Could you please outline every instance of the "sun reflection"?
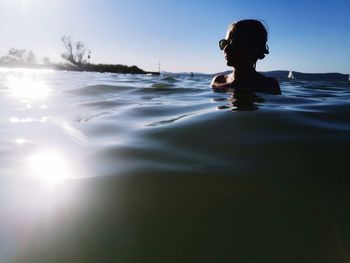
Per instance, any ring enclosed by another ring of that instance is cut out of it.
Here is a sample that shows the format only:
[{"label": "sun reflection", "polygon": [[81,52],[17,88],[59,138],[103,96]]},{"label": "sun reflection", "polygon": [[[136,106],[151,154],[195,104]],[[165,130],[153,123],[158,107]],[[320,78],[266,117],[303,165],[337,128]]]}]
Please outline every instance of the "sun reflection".
[{"label": "sun reflection", "polygon": [[27,159],[27,164],[29,176],[39,180],[43,183],[47,185],[55,185],[62,182],[66,179],[73,177],[72,168],[70,164],[66,158],[58,151],[54,149],[49,149],[30,155]]},{"label": "sun reflection", "polygon": [[28,117],[24,118],[10,117],[9,120],[10,122],[15,124],[22,123],[34,123],[32,122],[42,123],[46,122],[48,119],[47,115],[42,117]]},{"label": "sun reflection", "polygon": [[10,76],[7,81],[7,86],[10,88],[10,92],[13,97],[24,99],[42,99],[46,98],[49,94],[50,91],[47,86],[45,82],[41,80],[34,80],[30,78],[26,77],[22,77],[20,78],[12,76]]},{"label": "sun reflection", "polygon": [[22,145],[26,143],[28,143],[28,141],[26,139],[22,138],[17,138],[15,141],[16,144],[18,145]]}]

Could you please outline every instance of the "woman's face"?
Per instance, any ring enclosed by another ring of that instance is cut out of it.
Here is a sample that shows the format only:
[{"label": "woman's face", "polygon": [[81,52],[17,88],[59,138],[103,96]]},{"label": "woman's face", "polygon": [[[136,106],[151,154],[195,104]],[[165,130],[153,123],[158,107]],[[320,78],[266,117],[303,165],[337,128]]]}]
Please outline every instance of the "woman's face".
[{"label": "woman's face", "polygon": [[234,25],[233,27],[229,28],[226,35],[226,40],[228,40],[228,43],[224,49],[223,48],[225,58],[227,61],[227,65],[237,68],[243,68],[250,67],[256,63],[256,51],[246,40],[243,33],[238,30]]}]

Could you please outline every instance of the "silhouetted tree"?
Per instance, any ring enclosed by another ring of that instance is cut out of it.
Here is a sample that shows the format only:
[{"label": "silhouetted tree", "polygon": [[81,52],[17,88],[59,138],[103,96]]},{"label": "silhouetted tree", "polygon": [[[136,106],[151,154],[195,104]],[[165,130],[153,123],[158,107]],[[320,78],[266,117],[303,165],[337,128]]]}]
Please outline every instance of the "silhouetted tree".
[{"label": "silhouetted tree", "polygon": [[37,61],[36,57],[33,52],[33,51],[30,50],[27,55],[26,59],[26,63],[33,64],[35,64]]},{"label": "silhouetted tree", "polygon": [[63,35],[61,39],[65,48],[65,52],[61,54],[62,58],[75,65],[81,66],[82,64],[86,64],[90,58],[91,51],[86,48],[84,44],[80,41],[75,42],[73,41],[71,36],[67,36]]},{"label": "silhouetted tree", "polygon": [[30,50],[28,53],[26,49],[22,49],[10,48],[8,51],[7,55],[1,57],[0,59],[0,63],[9,64],[25,64],[23,63],[35,64],[36,62],[36,58],[32,50]]},{"label": "silhouetted tree", "polygon": [[8,55],[9,59],[15,62],[24,62],[25,60],[26,49],[20,49],[12,48],[8,51]]},{"label": "silhouetted tree", "polygon": [[51,63],[49,58],[48,57],[44,57],[42,60],[43,64],[49,65]]}]

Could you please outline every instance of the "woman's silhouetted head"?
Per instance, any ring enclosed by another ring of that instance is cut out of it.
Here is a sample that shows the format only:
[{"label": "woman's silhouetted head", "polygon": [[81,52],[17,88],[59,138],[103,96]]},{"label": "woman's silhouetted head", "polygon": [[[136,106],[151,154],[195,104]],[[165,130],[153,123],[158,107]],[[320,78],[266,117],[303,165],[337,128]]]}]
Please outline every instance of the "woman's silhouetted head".
[{"label": "woman's silhouetted head", "polygon": [[265,55],[269,53],[268,47],[266,43],[267,41],[268,34],[266,29],[262,22],[252,19],[248,19],[246,20],[241,20],[232,24],[228,28],[226,38],[220,41],[220,48],[224,51],[226,60],[228,65],[236,67],[252,65],[255,67],[255,64],[258,59],[263,59]]},{"label": "woman's silhouetted head", "polygon": [[226,74],[221,74],[214,77],[211,83],[211,87],[216,91],[227,91],[228,89],[232,89],[236,92],[264,92],[272,94],[281,94],[279,83],[275,78],[268,77],[256,71],[256,64],[258,59],[263,59],[269,52],[267,44],[268,33],[266,28],[262,22],[254,19],[247,19],[233,23],[228,27],[225,39],[220,40],[219,45],[220,49],[224,52],[224,56],[227,62],[227,65],[232,67],[232,73]]}]

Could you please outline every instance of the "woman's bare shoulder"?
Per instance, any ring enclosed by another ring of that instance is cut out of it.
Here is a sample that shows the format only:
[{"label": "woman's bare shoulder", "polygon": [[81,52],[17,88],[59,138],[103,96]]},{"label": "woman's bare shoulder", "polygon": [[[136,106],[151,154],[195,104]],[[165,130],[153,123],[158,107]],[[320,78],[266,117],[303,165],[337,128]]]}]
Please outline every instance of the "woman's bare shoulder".
[{"label": "woman's bare shoulder", "polygon": [[223,74],[214,76],[214,77],[211,82],[211,87],[215,90],[225,90],[230,87],[231,83],[230,79],[232,78],[232,73],[230,74],[226,74],[228,75]]},{"label": "woman's bare shoulder", "polygon": [[263,87],[261,91],[277,95],[281,94],[281,91],[280,86],[278,80],[272,77],[268,77],[264,76],[263,79]]},{"label": "woman's bare shoulder", "polygon": [[281,94],[281,91],[280,86],[278,80],[272,77],[268,77],[267,80],[268,81],[268,85],[270,88],[273,94],[279,94],[277,95]]},{"label": "woman's bare shoulder", "polygon": [[213,78],[211,83],[212,85],[215,84],[221,84],[226,83],[227,75],[223,75],[224,74],[220,75],[213,76],[215,77]]}]

